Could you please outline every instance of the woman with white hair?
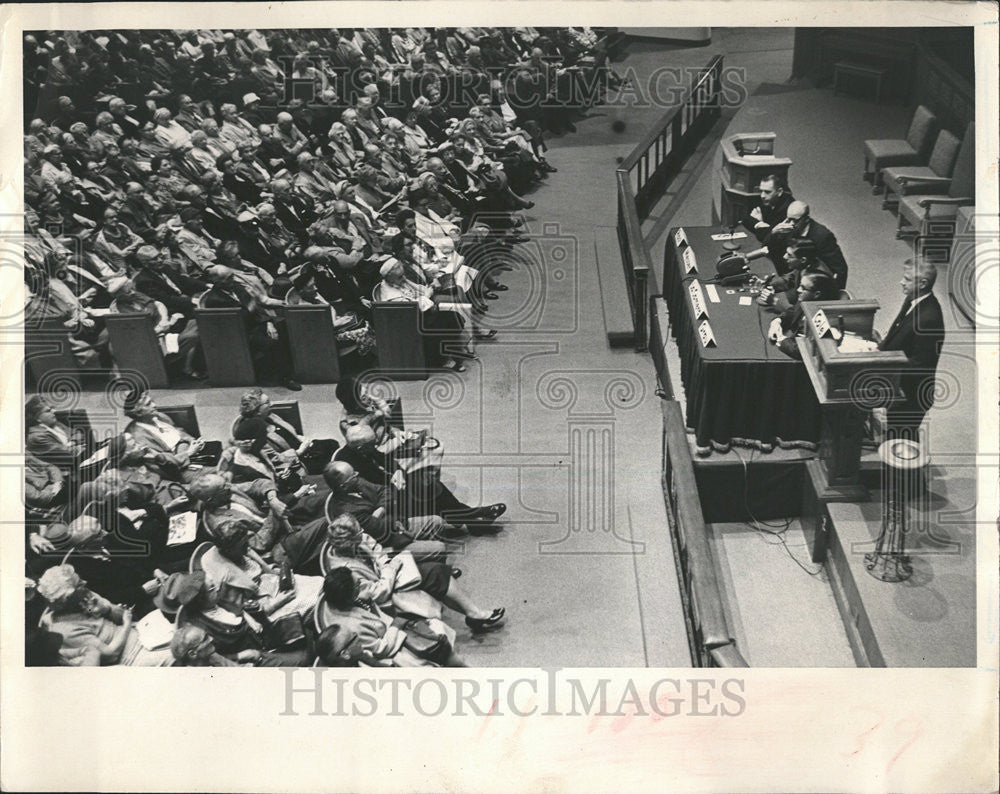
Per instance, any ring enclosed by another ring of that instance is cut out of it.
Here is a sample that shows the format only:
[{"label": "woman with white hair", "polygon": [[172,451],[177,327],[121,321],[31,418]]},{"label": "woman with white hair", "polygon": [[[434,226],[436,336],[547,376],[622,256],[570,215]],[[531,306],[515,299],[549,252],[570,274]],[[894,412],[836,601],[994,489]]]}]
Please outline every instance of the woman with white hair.
[{"label": "woman with white hair", "polygon": [[132,666],[169,666],[173,658],[169,648],[149,651],[144,648],[134,625],[131,610],[111,603],[87,588],[86,582],[79,577],[72,565],[64,564],[48,569],[39,579],[37,591],[49,605],[40,619],[40,627],[62,635],[62,645],[59,652],[61,664],[69,666],[97,666],[118,664]]},{"label": "woman with white hair", "polygon": [[440,308],[433,298],[433,287],[426,285],[418,284],[408,278],[402,262],[394,257],[389,257],[380,268],[381,280],[374,293],[375,300],[382,302],[415,302],[422,316],[421,325],[425,354],[429,364],[460,373],[466,370],[466,366],[442,350],[451,348],[466,349],[466,342],[463,337],[464,320],[457,312]]},{"label": "woman with white hair", "polygon": [[260,140],[254,127],[251,123],[239,116],[236,105],[232,103],[225,103],[220,106],[220,113],[223,120],[219,133],[221,138],[230,144],[234,153],[239,143],[246,141],[252,142],[255,146],[259,146]]}]

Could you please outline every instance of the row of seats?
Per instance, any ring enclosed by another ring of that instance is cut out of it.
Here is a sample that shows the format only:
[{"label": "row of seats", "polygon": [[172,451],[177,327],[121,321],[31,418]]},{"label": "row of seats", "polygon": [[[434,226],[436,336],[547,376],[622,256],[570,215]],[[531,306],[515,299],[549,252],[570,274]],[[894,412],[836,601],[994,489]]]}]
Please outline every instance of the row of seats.
[{"label": "row of seats", "polygon": [[974,123],[969,123],[960,139],[951,131],[942,128],[936,115],[924,105],[916,108],[904,139],[866,139],[864,146],[864,178],[873,183],[873,193],[883,195],[883,208],[894,210],[898,213],[897,239],[916,239],[918,245],[937,242],[949,247],[955,235],[959,208],[975,204],[975,146]]},{"label": "row of seats", "polygon": [[[210,383],[214,386],[234,386],[253,385],[256,381],[244,319],[239,308],[201,308],[195,310]],[[305,383],[336,383],[340,377],[339,357],[330,309],[323,305],[300,305],[282,307],[289,338],[296,378]],[[374,303],[372,309],[379,368],[399,380],[427,378],[427,367],[420,339],[420,313],[415,303]],[[104,318],[118,370],[139,373],[151,388],[167,388],[170,384],[166,360],[149,314],[109,314]],[[81,371],[70,344],[70,330],[58,321],[43,321],[26,341],[25,359],[35,384],[44,389],[48,377],[79,382]]]}]

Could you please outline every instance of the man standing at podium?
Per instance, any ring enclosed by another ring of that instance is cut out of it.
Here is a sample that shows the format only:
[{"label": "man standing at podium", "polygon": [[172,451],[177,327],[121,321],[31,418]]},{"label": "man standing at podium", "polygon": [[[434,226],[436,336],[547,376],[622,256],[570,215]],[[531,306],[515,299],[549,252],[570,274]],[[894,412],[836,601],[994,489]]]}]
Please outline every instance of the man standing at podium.
[{"label": "man standing at podium", "polygon": [[909,260],[905,262],[901,284],[905,299],[897,316],[883,338],[877,340],[881,351],[897,350],[906,354],[911,368],[902,375],[900,383],[906,397],[887,410],[887,422],[889,434],[895,436],[904,431],[913,439],[927,411],[933,405],[935,375],[941,349],[945,336],[941,306],[932,291],[937,275],[936,267],[930,262]]}]

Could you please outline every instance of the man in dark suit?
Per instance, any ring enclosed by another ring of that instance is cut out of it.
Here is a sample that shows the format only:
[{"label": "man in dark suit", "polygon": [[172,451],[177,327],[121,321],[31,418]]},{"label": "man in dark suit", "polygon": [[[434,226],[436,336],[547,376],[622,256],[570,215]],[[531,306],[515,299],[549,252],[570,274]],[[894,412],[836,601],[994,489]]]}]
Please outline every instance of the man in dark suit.
[{"label": "man in dark suit", "polygon": [[361,424],[349,427],[345,434],[346,444],[335,453],[334,460],[349,464],[364,480],[386,488],[386,493],[393,497],[399,515],[438,515],[453,525],[464,523],[475,533],[486,531],[506,510],[506,505],[502,503],[476,508],[463,503],[440,481],[440,471],[428,468],[408,473],[396,458],[379,450],[376,445],[375,434],[368,425]]},{"label": "man in dark suit", "polygon": [[[838,289],[845,289],[848,272],[848,266],[834,234],[826,227],[811,218],[808,204],[796,200],[789,203],[786,215],[786,219],[774,226],[764,241],[768,254],[781,275],[784,266],[783,257],[789,241],[798,238],[810,239],[815,245],[817,256],[834,274]],[[755,257],[748,255],[748,259]]]},{"label": "man in dark suit", "polygon": [[762,179],[759,185],[760,199],[756,204],[739,222],[750,231],[762,242],[767,238],[773,227],[786,219],[788,208],[794,198],[784,178],[775,174],[770,174]]},{"label": "man in dark suit", "polygon": [[905,394],[905,399],[889,408],[887,412],[888,433],[895,436],[905,433],[914,439],[926,413],[933,404],[935,373],[945,335],[942,309],[932,291],[937,275],[936,267],[931,263],[906,260],[901,283],[905,299],[895,320],[879,343],[879,349],[885,351],[899,350],[905,353],[912,368],[902,375],[900,384]]},{"label": "man in dark suit", "polygon": [[163,260],[161,251],[150,245],[140,246],[135,254],[136,268],[134,279],[137,290],[164,304],[169,312],[181,314],[190,319],[194,315],[195,296],[204,292],[209,286],[207,282],[170,269]]},{"label": "man in dark suit", "polygon": [[335,459],[324,468],[323,477],[331,491],[324,507],[326,518],[331,521],[339,515],[348,513],[356,518],[364,531],[383,546],[397,551],[407,548],[421,559],[444,557],[445,545],[439,542],[421,542],[414,547],[414,540],[430,541],[446,536],[459,534],[461,530],[446,523],[438,516],[416,516],[407,518],[395,515],[394,499],[385,486],[375,485],[360,477],[350,464]]}]

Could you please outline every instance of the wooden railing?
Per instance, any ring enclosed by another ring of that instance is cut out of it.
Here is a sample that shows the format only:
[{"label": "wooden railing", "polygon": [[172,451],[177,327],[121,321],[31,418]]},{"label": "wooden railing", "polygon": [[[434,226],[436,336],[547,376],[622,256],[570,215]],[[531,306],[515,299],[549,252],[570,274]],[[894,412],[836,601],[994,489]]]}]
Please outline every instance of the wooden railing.
[{"label": "wooden railing", "polygon": [[656,122],[616,170],[618,209],[617,226],[619,243],[633,322],[636,351],[645,351],[648,342],[647,307],[651,261],[642,237],[641,224],[664,193],[671,179],[678,173],[705,133],[719,116],[721,111],[720,96],[723,59],[721,55],[715,57],[701,72],[694,84],[686,90],[681,104],[671,109]]},{"label": "wooden railing", "polygon": [[737,648],[726,619],[723,595],[718,579],[702,511],[691,452],[688,444],[680,403],[664,400],[662,404],[663,424],[663,447],[662,484],[670,526],[670,532],[693,665],[700,667],[745,667],[749,666]]}]

